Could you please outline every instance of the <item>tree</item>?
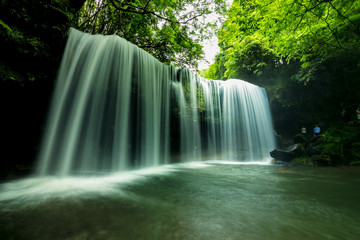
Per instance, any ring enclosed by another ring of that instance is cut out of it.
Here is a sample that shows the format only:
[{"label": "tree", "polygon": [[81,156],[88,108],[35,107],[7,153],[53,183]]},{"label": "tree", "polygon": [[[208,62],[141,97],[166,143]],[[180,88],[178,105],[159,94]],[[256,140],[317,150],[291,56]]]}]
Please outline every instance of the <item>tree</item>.
[{"label": "tree", "polygon": [[214,12],[224,15],[226,7],[224,0],[200,0],[195,2],[190,0],[132,0],[128,1],[118,0],[104,0],[100,1],[92,0],[87,0],[79,14],[78,21],[74,26],[80,30],[91,33],[116,34],[124,38],[147,51],[164,63],[170,63],[176,66],[182,67],[186,66],[192,68],[197,68],[197,61],[203,58],[203,51],[200,42],[208,38],[213,34],[216,23],[209,23],[205,22],[205,16]]},{"label": "tree", "polygon": [[[311,58],[315,56],[319,56],[323,58],[327,58],[345,53],[359,52],[360,44],[360,1],[340,0],[318,0],[314,1],[302,0],[238,0],[233,3],[227,19],[219,33],[219,38],[224,39],[229,46],[225,46],[229,55],[229,61],[235,53],[246,51],[254,42],[259,44],[269,51],[274,53],[283,59],[289,61],[293,59],[299,60],[304,63],[303,67],[309,66]],[[219,44],[224,44],[222,39]]]},{"label": "tree", "polygon": [[76,0],[64,1],[60,0],[48,1],[41,0],[36,2],[23,0],[4,0],[0,2],[0,49],[1,53],[0,60],[0,79],[3,81],[16,81],[22,84],[41,79],[46,81],[50,77],[54,77],[53,75],[57,68],[57,64],[62,54],[62,49],[59,45],[64,44],[70,20],[79,9],[85,0]]},{"label": "tree", "polygon": [[277,53],[289,60],[294,58],[304,62],[303,67],[310,66],[308,60],[315,56],[319,56],[323,58],[329,58],[337,55],[354,51],[359,52],[360,44],[360,1],[356,0],[318,0],[314,1],[300,0],[286,0],[270,1],[268,0],[261,3],[258,14],[262,15],[263,17],[260,23],[260,27],[256,32],[262,37],[264,37],[264,44],[270,48],[274,48]]},{"label": "tree", "polygon": [[301,125],[311,126],[318,121],[339,121],[341,109],[346,108],[350,114],[360,101],[358,75],[360,71],[360,1],[332,0],[235,0],[230,8],[227,19],[218,32],[220,52],[214,63],[202,75],[209,78],[241,78],[267,88],[273,110],[275,128],[281,132],[291,134],[296,133]]}]

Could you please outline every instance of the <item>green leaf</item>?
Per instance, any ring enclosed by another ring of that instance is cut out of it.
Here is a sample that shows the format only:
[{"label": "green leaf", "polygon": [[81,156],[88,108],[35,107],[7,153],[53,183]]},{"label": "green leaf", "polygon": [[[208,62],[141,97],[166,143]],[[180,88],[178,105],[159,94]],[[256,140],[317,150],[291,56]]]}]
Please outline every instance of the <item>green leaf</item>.
[{"label": "green leaf", "polygon": [[9,27],[11,26],[8,25],[0,19],[0,33],[4,31],[5,30],[7,36],[12,35],[10,34],[14,31]]},{"label": "green leaf", "polygon": [[306,62],[302,64],[301,67],[305,69],[306,68],[310,67],[312,65],[311,62]]}]

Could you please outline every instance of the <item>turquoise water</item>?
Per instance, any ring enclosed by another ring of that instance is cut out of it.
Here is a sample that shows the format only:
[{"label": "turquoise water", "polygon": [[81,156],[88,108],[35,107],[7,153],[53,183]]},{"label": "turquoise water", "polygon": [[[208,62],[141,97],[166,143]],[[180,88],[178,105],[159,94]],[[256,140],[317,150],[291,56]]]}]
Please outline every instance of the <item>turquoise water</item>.
[{"label": "turquoise water", "polygon": [[48,178],[37,178],[21,180],[0,185],[0,239],[178,239],[328,239],[360,239],[360,168],[309,168],[277,166],[271,165],[221,164],[214,162],[182,165],[175,165],[96,178],[68,178],[64,179]]}]

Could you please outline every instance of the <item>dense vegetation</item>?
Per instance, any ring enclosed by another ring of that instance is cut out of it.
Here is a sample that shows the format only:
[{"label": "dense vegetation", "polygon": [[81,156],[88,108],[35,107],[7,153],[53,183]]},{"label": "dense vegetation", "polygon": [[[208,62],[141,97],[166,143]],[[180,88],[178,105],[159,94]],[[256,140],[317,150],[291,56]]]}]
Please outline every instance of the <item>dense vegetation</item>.
[{"label": "dense vegetation", "polygon": [[291,141],[294,135],[300,132],[300,127],[305,126],[310,135],[315,124],[321,124],[323,134],[322,149],[323,157],[329,164],[356,164],[359,160],[359,136],[360,125],[356,118],[356,110],[360,103],[360,1],[340,0],[318,0],[314,1],[298,0],[235,0],[222,27],[218,32],[219,44],[221,51],[216,57],[216,62],[203,72],[203,76],[213,79],[241,78],[267,88],[270,97],[276,132],[283,137],[283,141]]},{"label": "dense vegetation", "polygon": [[49,1],[3,0],[0,4],[0,81],[1,128],[2,152],[0,174],[22,169],[28,169],[26,165],[32,163],[37,151],[37,145],[39,141],[52,90],[52,86],[55,78],[59,62],[62,56],[63,49],[66,39],[67,30],[70,25],[70,21],[82,5],[82,0],[63,1],[59,0]]},{"label": "dense vegetation", "polygon": [[78,16],[78,20],[76,28],[83,31],[93,33],[112,34],[116,34],[144,49],[161,61],[170,64],[180,67],[185,67],[196,69],[199,60],[203,58],[203,51],[200,42],[212,36],[217,22],[206,22],[204,17],[214,12],[222,15],[225,11],[225,0],[200,0],[196,1],[188,0],[139,0],[123,1],[105,0],[101,1],[87,0],[84,5]]},{"label": "dense vegetation", "polygon": [[203,17],[214,12],[224,15],[225,9],[225,0],[201,0],[194,2],[190,0],[133,0],[129,1],[117,0],[54,0],[50,1],[2,0],[0,6],[0,94],[2,121],[1,127],[2,155],[0,175],[21,168],[26,168],[33,163],[44,124],[58,67],[61,59],[69,28],[73,27],[86,32],[108,34],[116,34],[141,47],[165,63],[169,63],[182,67],[196,68],[198,60],[203,59],[203,51],[199,41],[210,37],[217,22],[205,23]]},{"label": "dense vegetation", "polygon": [[[276,131],[285,139],[291,137],[300,131],[301,126],[306,126],[310,133],[314,124],[321,124],[323,131],[323,143],[321,147],[325,159],[331,164],[348,164],[359,161],[359,124],[355,118],[355,110],[360,104],[360,0],[235,0],[227,13],[224,0],[129,0],[54,0],[50,1],[2,0],[0,4],[0,86],[2,121],[2,140],[6,142],[3,146],[3,171],[16,168],[17,164],[27,164],[35,155],[59,63],[61,58],[69,27],[92,33],[116,34],[143,48],[165,63],[196,69],[198,61],[203,58],[203,51],[200,42],[216,32],[221,51],[216,57],[215,63],[202,73],[206,78],[219,79],[240,78],[267,88],[271,102]],[[213,12],[228,16],[220,29],[216,31],[216,23],[206,23],[203,18]]]}]

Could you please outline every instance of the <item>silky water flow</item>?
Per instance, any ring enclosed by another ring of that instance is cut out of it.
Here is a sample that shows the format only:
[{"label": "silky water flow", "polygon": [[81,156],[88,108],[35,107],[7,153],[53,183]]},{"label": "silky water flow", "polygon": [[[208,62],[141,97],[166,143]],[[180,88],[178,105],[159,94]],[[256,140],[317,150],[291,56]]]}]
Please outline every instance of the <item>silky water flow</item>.
[{"label": "silky water flow", "polygon": [[271,116],[266,93],[264,89],[241,80],[206,80],[194,74],[187,69],[179,69],[162,63],[143,50],[117,36],[92,35],[71,29],[59,72],[47,125],[39,157],[38,174],[64,176],[75,175],[100,174],[142,168],[175,162],[181,162],[198,160],[265,161],[269,161],[269,152],[275,148]]},{"label": "silky water flow", "polygon": [[358,240],[360,233],[360,194],[358,190],[360,182],[360,170],[354,167],[324,168],[301,168],[278,165],[268,165],[269,153],[274,147],[272,124],[265,90],[240,80],[219,81],[202,79],[186,69],[178,69],[161,63],[149,54],[117,36],[90,35],[71,29],[58,78],[41,152],[37,175],[0,184],[0,240],[95,239],[147,239],[172,240],[245,239],[260,240],[337,239]]}]

